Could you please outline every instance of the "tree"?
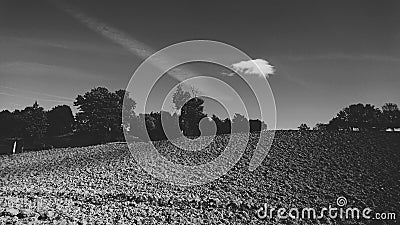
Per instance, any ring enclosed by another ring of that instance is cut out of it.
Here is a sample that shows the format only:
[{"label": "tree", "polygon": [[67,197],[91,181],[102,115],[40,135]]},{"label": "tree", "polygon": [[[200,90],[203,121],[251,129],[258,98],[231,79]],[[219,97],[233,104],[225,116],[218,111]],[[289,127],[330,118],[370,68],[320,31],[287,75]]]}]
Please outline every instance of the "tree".
[{"label": "tree", "polygon": [[250,132],[261,132],[262,130],[267,129],[267,124],[264,124],[266,123],[258,119],[254,120],[249,120],[250,130]]},{"label": "tree", "polygon": [[347,122],[337,116],[330,120],[327,126],[327,129],[333,131],[349,130],[349,128],[347,126]]},{"label": "tree", "polygon": [[318,123],[313,127],[313,130],[318,131],[326,131],[328,128],[328,124]]},{"label": "tree", "polygon": [[29,140],[27,141],[36,141],[42,139],[45,135],[47,131],[48,124],[47,121],[47,117],[45,112],[43,108],[39,106],[39,105],[36,101],[31,107],[27,107],[20,113],[18,113],[25,127],[26,128],[22,131],[21,135]]},{"label": "tree", "polygon": [[129,93],[124,90],[119,90],[113,93],[106,88],[102,87],[97,87],[86,93],[82,96],[78,95],[74,103],[74,105],[78,107],[78,113],[76,114],[77,128],[79,133],[89,134],[91,137],[95,138],[97,142],[105,142],[117,138],[122,138],[123,136],[122,112],[125,111],[124,115],[131,117],[135,116],[132,114],[136,104],[129,96]]},{"label": "tree", "polygon": [[12,113],[10,120],[8,124],[9,125],[8,130],[9,134],[6,136],[11,137],[24,137],[26,133],[25,131],[26,127],[25,121],[23,117],[23,111],[21,110],[14,110]]},{"label": "tree", "polygon": [[42,115],[43,108],[40,108],[36,101],[33,106],[27,107],[23,110],[16,110],[12,112],[5,110],[0,112],[0,138],[11,138],[20,137],[30,139],[31,142],[33,139],[42,138],[47,128],[47,120],[45,115]]},{"label": "tree", "polygon": [[120,129],[115,130],[115,135],[123,137],[123,129],[127,130],[128,129],[130,125],[130,121],[135,120],[136,116],[134,111],[136,107],[136,103],[131,97],[130,99],[130,94],[128,91],[124,90],[120,89],[122,90],[118,90],[114,93],[118,96],[118,111],[122,113],[122,117],[118,117],[118,122],[122,125]]},{"label": "tree", "polygon": [[193,97],[198,97],[200,92],[196,87],[192,85],[191,87],[190,85],[190,90],[192,98]]},{"label": "tree", "polygon": [[207,116],[207,115],[203,113],[204,108],[203,104],[204,100],[198,97],[196,97],[191,99],[184,104],[181,109],[181,113],[179,117],[179,122],[180,128],[183,132],[184,135],[188,137],[197,137],[200,135],[199,124],[200,120],[205,117]]},{"label": "tree", "polygon": [[146,131],[147,131],[149,135],[151,140],[166,140],[166,138],[165,134],[163,130],[161,119],[161,113],[159,112],[151,112],[151,113],[146,115]]},{"label": "tree", "polygon": [[400,111],[397,105],[393,103],[385,103],[382,107],[382,112],[381,119],[382,127],[386,129],[391,129],[394,131],[395,128],[399,128],[400,126]]},{"label": "tree", "polygon": [[[159,112],[150,112],[152,113],[146,115],[146,130],[151,140],[166,140],[170,138],[176,138],[177,136],[182,134],[179,131],[178,119],[176,114],[173,114],[176,116],[172,116],[169,112],[163,111]],[[167,138],[167,131],[169,136]],[[171,129],[171,127],[173,129],[173,133]],[[179,132],[179,133],[175,133],[175,132]]]},{"label": "tree", "polygon": [[190,99],[191,99],[191,96],[189,92],[183,90],[182,86],[183,85],[179,84],[174,94],[173,95],[173,99],[172,99],[174,106],[176,110],[180,110],[185,103]]},{"label": "tree", "polygon": [[244,116],[236,112],[232,120],[232,128],[233,132],[249,132],[250,130],[249,120]]},{"label": "tree", "polygon": [[[140,114],[130,121],[129,134],[135,137],[137,137],[143,140],[147,141],[152,140],[150,134],[150,133],[156,126],[156,124],[153,117],[152,117],[148,114],[144,114],[140,113]],[[147,136],[149,133],[150,138]]]},{"label": "tree", "polygon": [[381,111],[372,105],[368,104],[364,105],[360,103],[358,104],[353,104],[343,109],[330,121],[329,126],[330,129],[341,130],[351,130],[349,131],[358,130],[370,130],[379,129],[380,124],[378,118],[380,117]]},{"label": "tree", "polygon": [[163,111],[159,112],[152,112],[149,114],[139,114],[132,122],[130,126],[135,128],[129,131],[130,134],[143,140],[148,141],[165,140],[180,137],[182,134],[179,127],[178,121],[179,119],[177,114],[175,112],[172,116],[169,112]]},{"label": "tree", "polygon": [[221,129],[222,133],[225,134],[231,134],[231,133],[232,124],[230,118],[224,118],[226,119],[222,120]]},{"label": "tree", "polygon": [[58,105],[47,112],[48,123],[49,125],[47,132],[48,137],[49,136],[55,136],[72,132],[74,123],[74,117],[72,113],[72,111],[70,107],[66,105]]},{"label": "tree", "polygon": [[299,131],[306,131],[310,130],[310,128],[307,124],[303,123],[298,127]]},{"label": "tree", "polygon": [[11,137],[13,132],[14,119],[14,115],[9,111],[8,110],[4,110],[0,112],[0,125],[1,123],[0,130],[0,138],[7,137]]},{"label": "tree", "polygon": [[218,135],[223,134],[230,134],[231,132],[231,122],[229,118],[227,118],[224,120],[222,120],[214,114],[211,118],[214,122],[216,125],[217,129],[217,133]]}]

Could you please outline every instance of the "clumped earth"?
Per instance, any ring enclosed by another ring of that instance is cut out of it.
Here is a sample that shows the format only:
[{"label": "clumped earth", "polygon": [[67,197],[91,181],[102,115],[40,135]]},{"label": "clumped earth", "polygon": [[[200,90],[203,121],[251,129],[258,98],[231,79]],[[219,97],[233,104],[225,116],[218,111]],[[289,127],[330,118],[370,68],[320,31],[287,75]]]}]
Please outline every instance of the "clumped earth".
[{"label": "clumped earth", "polygon": [[[398,218],[400,213],[400,134],[383,132],[375,133],[352,132],[348,133],[277,131],[271,149],[263,164],[254,171],[250,172],[248,166],[257,139],[257,135],[252,135],[242,158],[229,173],[218,179],[204,185],[188,187],[176,186],[154,178],[137,165],[127,146],[122,144],[110,144],[79,148],[69,148],[30,152],[8,156],[0,156],[0,224],[397,224],[399,220],[332,219],[325,217],[321,219],[278,219],[278,217],[261,219],[257,216],[257,210],[266,203],[271,207],[297,208],[301,209],[307,207],[319,208],[336,205],[337,197],[342,196],[347,199],[347,207],[370,208],[375,212],[395,212]],[[158,142],[154,145],[170,160],[184,164],[198,164],[216,157],[230,139],[229,134],[215,138],[214,142],[203,152],[190,151],[182,152],[167,142]],[[236,141],[248,141],[236,133],[239,137]],[[136,143],[144,148],[150,144]]]}]

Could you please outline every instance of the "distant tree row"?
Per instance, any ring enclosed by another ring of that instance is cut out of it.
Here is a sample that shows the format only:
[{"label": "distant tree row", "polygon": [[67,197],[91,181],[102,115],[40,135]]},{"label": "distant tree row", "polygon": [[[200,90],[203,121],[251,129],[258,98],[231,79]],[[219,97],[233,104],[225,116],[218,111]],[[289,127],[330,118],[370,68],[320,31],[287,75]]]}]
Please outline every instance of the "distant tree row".
[{"label": "distant tree row", "polygon": [[[225,134],[229,134],[237,132],[259,132],[262,130],[267,128],[267,125],[259,120],[247,120],[247,118],[237,113],[232,120],[228,118],[221,119],[215,115],[211,117],[205,116],[197,124],[193,123],[193,126],[189,126],[190,122],[183,120],[182,115],[178,115],[177,113],[172,114],[165,111],[160,112],[154,112],[147,114],[139,114],[136,119],[132,120],[130,124],[130,128],[128,132],[130,135],[141,138],[143,140],[163,140],[185,136],[189,138],[196,138],[200,136],[208,136]],[[236,127],[236,129],[231,129],[232,127]],[[249,125],[244,125],[245,122]]]},{"label": "distant tree row", "polygon": [[[136,115],[134,111],[136,103],[124,89],[111,92],[106,88],[100,87],[95,88],[83,95],[78,95],[73,104],[79,109],[74,118],[70,107],[66,105],[60,105],[46,111],[36,103],[24,109],[11,112],[7,110],[0,112],[0,139],[9,138],[23,138],[28,145],[33,145],[64,136],[71,136],[85,140],[77,145],[101,143],[111,141],[124,141],[124,129],[129,135],[148,140],[160,140],[179,137],[183,135],[190,138],[195,138],[201,135],[228,134],[232,132],[258,132],[268,127],[262,120],[249,120],[243,115],[236,113],[232,119],[228,118],[221,119],[215,115],[209,116],[204,112],[204,101],[194,89],[191,93],[185,90],[179,85],[174,93],[172,102],[176,111],[172,113],[163,111]],[[315,125],[314,130],[355,131],[375,131],[400,128],[400,112],[398,106],[393,103],[385,103],[381,109],[369,104],[353,104],[343,109],[327,124],[319,123]],[[298,128],[302,131],[311,130],[306,124],[301,124]]]},{"label": "distant tree row", "polygon": [[74,125],[74,118],[70,107],[66,105],[60,105],[55,107],[48,111],[46,111],[35,102],[32,106],[27,107],[22,110],[16,110],[12,112],[5,110],[0,113],[0,138],[24,138],[27,144],[32,145],[36,144],[39,141],[46,137],[51,137],[72,132]]},{"label": "distant tree row", "polygon": [[[114,92],[110,92],[107,88],[101,87],[97,87],[88,92],[83,95],[77,95],[74,105],[79,109],[75,117],[76,121],[76,133],[82,136],[89,137],[94,141],[99,143],[103,142],[112,141],[123,140],[123,130],[128,124],[123,124],[122,113],[124,111],[123,115],[127,117],[125,121],[135,117],[134,109],[137,103],[129,97],[129,92],[122,90],[118,90]],[[123,102],[125,97],[125,103]]]},{"label": "distant tree row", "polygon": [[[7,110],[0,112],[0,139],[9,138],[23,138],[28,145],[47,143],[53,145],[54,141],[62,137],[70,137],[64,145],[84,145],[124,140],[124,129],[131,135],[144,139],[159,140],[178,137],[184,135],[191,138],[195,138],[201,135],[228,134],[232,132],[256,132],[266,128],[266,124],[259,120],[249,120],[241,114],[235,114],[232,120],[228,118],[222,120],[215,115],[209,117],[204,112],[204,100],[200,97],[196,97],[197,93],[193,88],[192,93],[184,90],[180,84],[173,96],[173,102],[176,112],[172,114],[164,111],[135,115],[135,109],[136,103],[125,90],[118,90],[111,93],[107,88],[99,87],[93,89],[83,95],[78,95],[73,104],[79,109],[74,118],[70,107],[66,105],[57,106],[47,112],[35,102],[33,106],[27,107],[23,111],[17,110],[11,113]],[[75,139],[81,139],[78,143]]]},{"label": "distant tree row", "polygon": [[[319,123],[312,129],[317,130],[357,131],[374,131],[387,130],[389,129],[394,131],[395,129],[400,128],[400,111],[397,105],[393,103],[387,103],[382,106],[382,110],[370,104],[360,104],[353,104],[341,110],[337,114],[328,124]],[[304,130],[309,129],[306,124],[302,124],[299,128],[299,130]]]},{"label": "distant tree row", "polygon": [[263,122],[259,120],[249,120],[241,114],[236,113],[232,120],[229,118],[221,119],[215,115],[209,116],[204,113],[204,100],[200,97],[196,97],[196,92],[192,90],[192,95],[189,91],[184,91],[181,85],[178,85],[177,89],[173,96],[172,102],[173,100],[174,108],[178,111],[173,114],[165,111],[158,112],[154,112],[147,114],[139,114],[137,118],[131,121],[129,132],[130,134],[144,139],[157,140],[162,140],[179,137],[183,135],[190,138],[195,138],[201,135],[228,134],[232,132],[257,132],[267,128],[267,125]]}]

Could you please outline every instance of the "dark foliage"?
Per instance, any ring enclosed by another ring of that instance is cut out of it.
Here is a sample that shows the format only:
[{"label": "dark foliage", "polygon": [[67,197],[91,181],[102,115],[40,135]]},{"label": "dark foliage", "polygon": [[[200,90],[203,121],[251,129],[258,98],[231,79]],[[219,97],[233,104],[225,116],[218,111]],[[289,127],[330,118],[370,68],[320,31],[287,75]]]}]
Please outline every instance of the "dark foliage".
[{"label": "dark foliage", "polygon": [[36,101],[32,106],[26,107],[23,111],[15,110],[14,112],[4,111],[0,113],[0,124],[1,122],[0,135],[2,142],[7,142],[7,140],[18,140],[23,139],[24,143],[27,148],[40,148],[47,132],[48,124],[46,113],[43,108],[39,106]]},{"label": "dark foliage", "polygon": [[73,131],[74,119],[71,108],[69,106],[65,105],[60,105],[53,108],[49,111],[47,113],[47,117],[49,126],[47,131],[47,135],[51,137],[59,135],[61,135],[69,133]]},{"label": "dark foliage", "polygon": [[0,112],[0,125],[1,123],[0,130],[0,138],[9,137],[9,136],[13,136],[13,133],[15,133],[14,126],[16,123],[14,114],[7,110],[5,110]]},{"label": "dark foliage", "polygon": [[357,130],[361,131],[374,130],[379,130],[381,126],[379,119],[381,115],[381,111],[372,105],[368,104],[365,105],[360,103],[358,104],[354,104],[347,107],[340,111],[335,118],[330,121],[328,128],[332,130],[346,130],[350,131]]},{"label": "dark foliage", "polygon": [[328,129],[328,124],[318,123],[313,127],[313,130],[318,131],[327,131]]},{"label": "dark foliage", "polygon": [[204,100],[198,97],[196,97],[191,99],[184,104],[181,109],[181,113],[179,117],[179,124],[181,129],[186,137],[196,137],[200,136],[200,131],[199,126],[200,120],[207,116],[203,111],[204,107],[203,105],[204,101]]},{"label": "dark foliage", "polygon": [[373,131],[400,128],[400,113],[398,108],[396,104],[392,103],[387,103],[383,106],[381,110],[370,104],[365,105],[360,103],[358,104],[353,104],[343,109],[326,125],[326,129],[330,130],[353,131]]},{"label": "dark foliage", "polygon": [[307,124],[303,123],[298,127],[299,131],[306,131],[310,130],[310,128]]},{"label": "dark foliage", "polygon": [[37,102],[36,102],[30,107],[26,107],[20,114],[21,119],[24,125],[24,132],[22,132],[22,137],[23,137],[30,140],[38,140],[42,139],[45,135],[46,134],[48,125],[47,120],[46,114],[43,108],[39,106]]},{"label": "dark foliage", "polygon": [[381,128],[382,127],[385,129],[390,129],[394,130],[396,128],[400,128],[400,111],[397,105],[393,103],[387,103],[382,106],[382,112],[380,120],[381,124]]},{"label": "dark foliage", "polygon": [[231,120],[228,118],[222,120],[215,115],[214,116],[213,114],[212,119],[215,123],[217,128],[217,132],[216,132],[218,135],[223,134],[230,134],[231,132]]},{"label": "dark foliage", "polygon": [[140,114],[135,118],[131,120],[129,134],[133,136],[138,137],[143,140],[149,141],[150,140],[154,141],[159,140],[163,140],[175,138],[182,136],[179,126],[178,120],[178,115],[176,114],[171,115],[169,112],[162,111],[160,112],[153,112],[149,114]]},{"label": "dark foliage", "polygon": [[[104,142],[123,139],[123,130],[124,126],[122,123],[122,115],[129,118],[134,116],[134,109],[136,104],[133,100],[129,98],[129,94],[124,90],[119,90],[113,93],[106,88],[102,87],[97,87],[86,93],[82,96],[79,94],[74,103],[74,105],[78,107],[79,111],[76,116],[77,128],[77,132],[83,134],[88,134],[91,136],[96,138],[99,143]],[[123,121],[130,121],[128,119]]]},{"label": "dark foliage", "polygon": [[256,132],[260,132],[265,129],[267,129],[267,124],[266,124],[262,121],[258,119],[254,120],[249,120],[250,130],[251,133]]}]

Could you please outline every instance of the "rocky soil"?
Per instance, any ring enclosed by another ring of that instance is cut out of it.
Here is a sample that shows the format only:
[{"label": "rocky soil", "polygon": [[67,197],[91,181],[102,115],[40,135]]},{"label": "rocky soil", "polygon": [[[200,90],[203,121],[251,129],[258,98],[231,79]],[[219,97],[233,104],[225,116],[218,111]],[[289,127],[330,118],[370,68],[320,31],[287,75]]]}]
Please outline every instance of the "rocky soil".
[{"label": "rocky soil", "polygon": [[[283,131],[277,131],[272,147],[262,165],[252,172],[247,169],[256,139],[253,135],[241,160],[228,174],[208,184],[190,187],[175,186],[153,177],[139,167],[126,146],[122,144],[110,144],[79,148],[69,148],[30,152],[8,156],[0,156],[0,224],[398,224],[400,220],[333,219],[326,217],[319,219],[278,219],[277,217],[261,219],[257,216],[257,210],[265,203],[274,208],[302,208],[307,207],[320,208],[335,205],[338,197],[343,195],[347,200],[347,207],[370,208],[375,212],[395,212],[398,218],[400,214],[400,133],[343,133]],[[225,135],[216,138],[212,144],[203,152],[182,152],[167,142],[159,142],[155,145],[168,159],[184,164],[196,164],[203,163],[217,156],[229,140],[229,136]],[[136,143],[144,148],[150,144]],[[238,141],[247,141],[244,137]]]}]

